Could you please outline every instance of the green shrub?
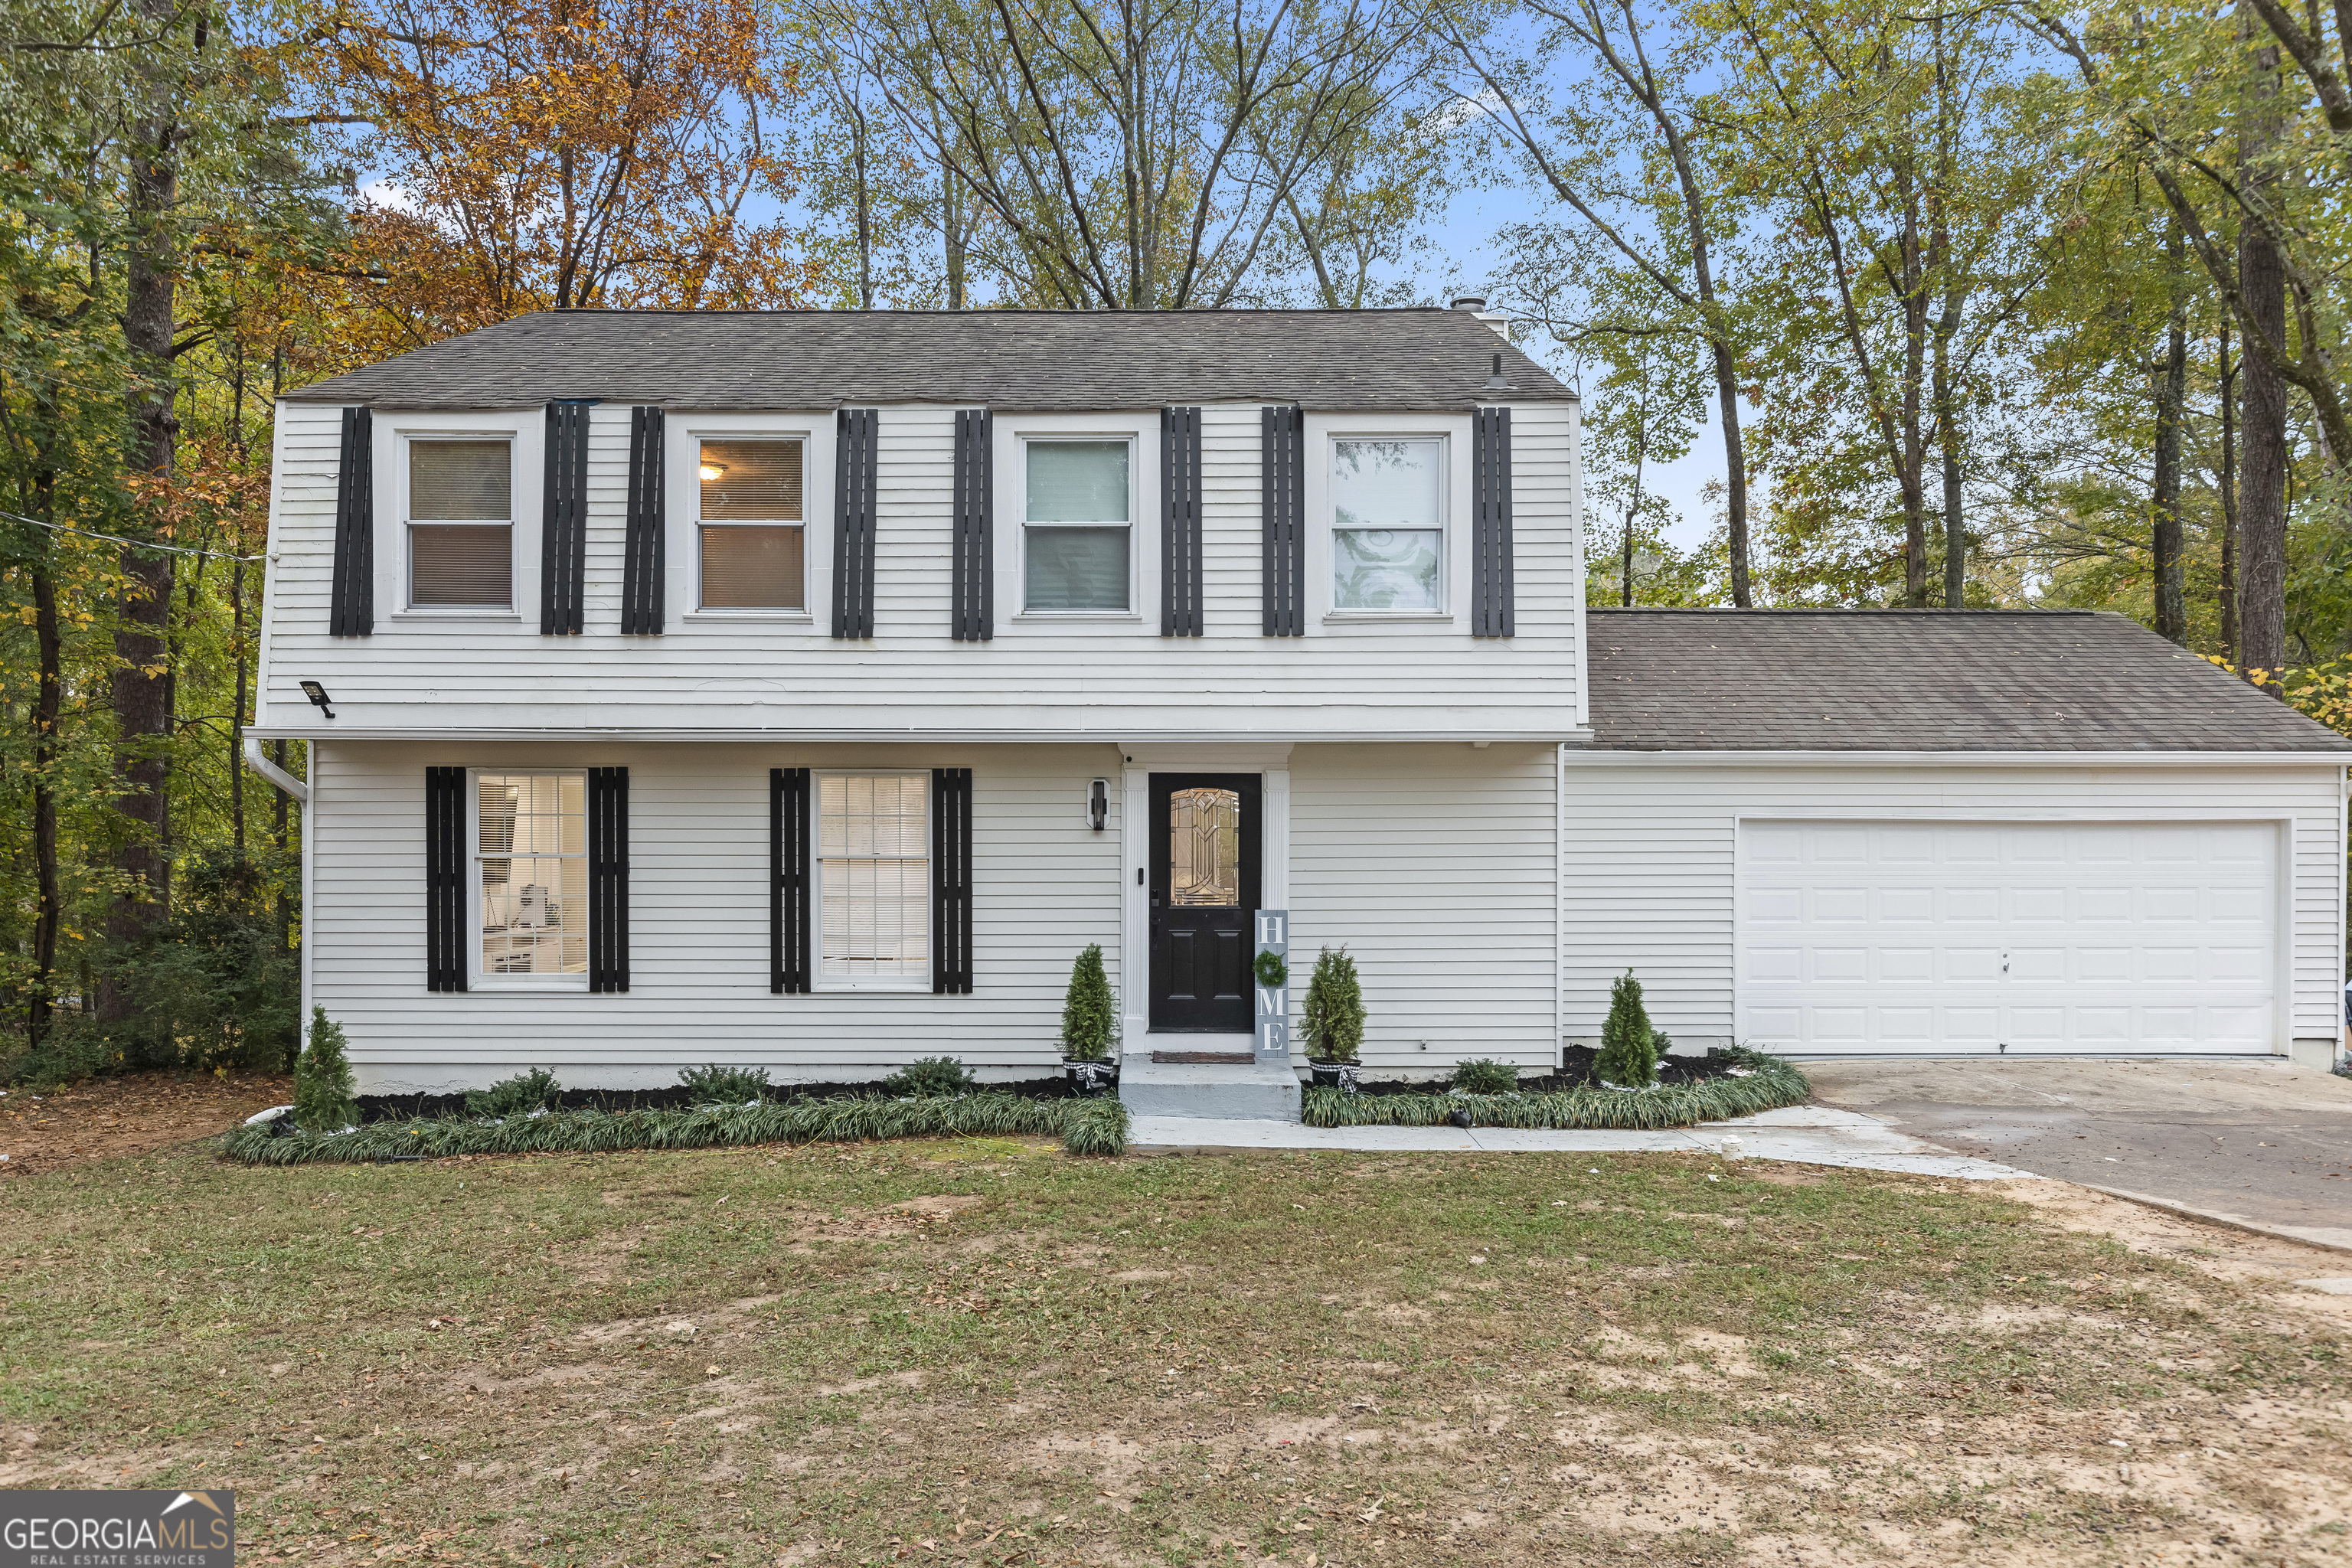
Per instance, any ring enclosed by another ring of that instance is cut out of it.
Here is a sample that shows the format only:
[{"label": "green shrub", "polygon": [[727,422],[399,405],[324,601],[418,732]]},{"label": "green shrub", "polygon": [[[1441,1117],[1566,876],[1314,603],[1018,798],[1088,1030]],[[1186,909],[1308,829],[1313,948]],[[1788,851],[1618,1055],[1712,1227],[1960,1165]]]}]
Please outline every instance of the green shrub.
[{"label": "green shrub", "polygon": [[678,1086],[688,1092],[690,1104],[724,1104],[738,1105],[763,1098],[768,1086],[768,1070],[763,1068],[733,1067],[712,1064],[681,1070],[678,1076]]},{"label": "green shrub", "polygon": [[329,1018],[321,1006],[313,1006],[309,1046],[296,1064],[293,1118],[297,1126],[310,1132],[327,1132],[355,1125],[361,1117],[355,1100],[355,1083],[347,1058],[347,1041],[340,1026]]},{"label": "green shrub", "polygon": [[1642,987],[1630,970],[1612,983],[1611,1008],[1602,1028],[1602,1043],[1595,1066],[1602,1081],[1622,1088],[1649,1088],[1655,1079],[1660,1038],[1652,1026],[1643,1004]]},{"label": "green shrub", "polygon": [[1068,1113],[1062,1131],[1065,1146],[1070,1154],[1114,1156],[1125,1152],[1129,1130],[1129,1112],[1124,1103],[1114,1096],[1080,1100]]},{"label": "green shrub", "polygon": [[281,926],[275,906],[289,873],[287,857],[246,858],[226,849],[209,849],[194,858],[175,875],[171,921],[141,938],[109,948],[107,973],[131,1009],[127,1017],[109,1028],[113,1048],[129,1066],[235,1067],[278,1073],[294,1063],[300,1047],[299,958]]},{"label": "green shrub", "polygon": [[543,1068],[536,1068],[526,1073],[498,1081],[485,1090],[467,1092],[464,1100],[468,1112],[478,1116],[499,1118],[525,1115],[534,1110],[558,1109],[562,1089],[553,1073]]},{"label": "green shrub", "polygon": [[1459,1062],[1452,1074],[1451,1086],[1466,1093],[1485,1095],[1516,1092],[1517,1086],[1517,1068],[1489,1059],[1474,1058]]},{"label": "green shrub", "polygon": [[1090,944],[1076,957],[1066,996],[1062,1020],[1061,1047],[1069,1059],[1094,1062],[1107,1060],[1117,1034],[1116,1009],[1099,944]]},{"label": "green shrub", "polygon": [[959,1059],[942,1056],[919,1059],[884,1079],[884,1088],[894,1095],[921,1099],[953,1097],[971,1092],[978,1085]]},{"label": "green shrub", "polygon": [[1301,1033],[1311,1058],[1356,1062],[1363,1037],[1367,1015],[1354,963],[1344,948],[1321,950],[1302,1005]]}]

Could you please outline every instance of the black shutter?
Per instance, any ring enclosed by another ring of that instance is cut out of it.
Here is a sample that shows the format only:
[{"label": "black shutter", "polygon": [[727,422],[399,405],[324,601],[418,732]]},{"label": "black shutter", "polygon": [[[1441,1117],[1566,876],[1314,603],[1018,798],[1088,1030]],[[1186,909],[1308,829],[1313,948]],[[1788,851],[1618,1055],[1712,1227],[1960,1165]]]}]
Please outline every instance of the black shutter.
[{"label": "black shutter", "polygon": [[586,468],[589,407],[578,402],[550,402],[546,408],[545,479],[542,500],[541,635],[575,635],[583,630]]},{"label": "black shutter", "polygon": [[1263,633],[1270,637],[1298,637],[1304,634],[1305,510],[1303,410],[1296,406],[1266,406],[1262,409]]},{"label": "black shutter", "polygon": [[972,934],[971,884],[972,862],[971,772],[967,768],[944,768],[932,771],[933,992],[944,994],[969,994],[972,991],[971,939]]},{"label": "black shutter", "polygon": [[468,923],[465,915],[467,814],[466,797],[466,770],[461,767],[428,767],[425,773],[426,904],[428,990],[436,992],[462,992],[467,990],[465,934]]},{"label": "black shutter", "polygon": [[843,408],[837,414],[833,637],[838,640],[873,637],[879,410]]},{"label": "black shutter", "polygon": [[1475,637],[1509,637],[1515,633],[1512,503],[1511,411],[1507,407],[1483,407],[1476,409],[1474,447],[1473,591],[1472,631]]},{"label": "black shutter", "polygon": [[952,635],[955,641],[992,640],[993,616],[992,567],[992,418],[986,408],[955,411],[954,505],[952,552]]},{"label": "black shutter", "polygon": [[777,994],[807,994],[813,989],[811,954],[811,854],[810,769],[771,769],[771,991]]},{"label": "black shutter", "polygon": [[588,769],[587,812],[589,877],[589,989],[599,994],[629,990],[629,847],[628,773],[624,766]]},{"label": "black shutter", "polygon": [[1203,633],[1201,410],[1197,407],[1167,407],[1162,409],[1162,533],[1163,539],[1162,637],[1202,637]]},{"label": "black shutter", "polygon": [[621,631],[627,635],[660,635],[665,631],[666,554],[665,415],[660,407],[638,406],[632,408]]},{"label": "black shutter", "polygon": [[373,627],[373,549],[374,513],[371,410],[364,407],[345,407],[342,413],[331,587],[331,636],[341,637],[371,635]]}]

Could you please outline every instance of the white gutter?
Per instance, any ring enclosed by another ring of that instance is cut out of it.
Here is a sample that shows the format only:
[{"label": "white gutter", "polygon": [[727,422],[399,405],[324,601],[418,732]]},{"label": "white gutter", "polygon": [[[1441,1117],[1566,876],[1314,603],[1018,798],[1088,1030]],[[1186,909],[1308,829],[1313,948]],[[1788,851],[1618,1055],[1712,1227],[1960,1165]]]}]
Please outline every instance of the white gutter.
[{"label": "white gutter", "polygon": [[244,740],[243,757],[246,763],[263,778],[294,801],[306,805],[310,801],[311,791],[308,784],[293,776],[266,757],[261,751],[259,738],[248,733]]}]

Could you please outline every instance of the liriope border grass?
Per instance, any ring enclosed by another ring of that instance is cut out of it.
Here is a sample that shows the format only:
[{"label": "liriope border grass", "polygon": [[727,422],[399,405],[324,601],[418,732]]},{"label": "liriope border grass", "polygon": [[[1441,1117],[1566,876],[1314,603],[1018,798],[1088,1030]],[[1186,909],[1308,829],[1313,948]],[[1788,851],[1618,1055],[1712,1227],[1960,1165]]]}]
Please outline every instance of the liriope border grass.
[{"label": "liriope border grass", "polygon": [[1128,1130],[1127,1109],[1115,1098],[1046,1100],[984,1091],[960,1097],[905,1100],[875,1097],[622,1111],[576,1110],[494,1121],[457,1117],[379,1121],[341,1133],[278,1132],[270,1124],[237,1128],[222,1140],[226,1156],[251,1163],[282,1165],[498,1153],[593,1152],[646,1149],[691,1149],[776,1143],[844,1142],[922,1137],[1059,1135],[1071,1153],[1113,1155],[1125,1152]]},{"label": "liriope border grass", "polygon": [[1658,1130],[1730,1119],[1803,1102],[1811,1095],[1809,1081],[1795,1067],[1779,1058],[1756,1054],[1748,1076],[1626,1092],[1602,1088],[1581,1088],[1566,1091],[1497,1095],[1437,1094],[1348,1095],[1337,1089],[1310,1087],[1303,1092],[1302,1121],[1315,1127],[1440,1125],[1448,1122],[1456,1111],[1467,1111],[1473,1126],[1527,1129],[1593,1130]]}]

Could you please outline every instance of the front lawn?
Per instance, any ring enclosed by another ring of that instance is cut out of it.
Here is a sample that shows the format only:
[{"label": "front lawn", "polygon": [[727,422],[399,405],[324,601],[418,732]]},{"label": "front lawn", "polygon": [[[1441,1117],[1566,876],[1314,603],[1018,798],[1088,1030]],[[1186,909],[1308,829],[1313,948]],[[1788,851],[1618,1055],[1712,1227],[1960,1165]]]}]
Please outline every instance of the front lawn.
[{"label": "front lawn", "polygon": [[246,1562],[1183,1563],[2140,1563],[2240,1545],[2269,1561],[2341,1561],[2352,1451],[2340,1340],[2272,1289],[2054,1227],[1994,1190],[1917,1179],[1672,1156],[1277,1154],[1089,1162],[1041,1141],[969,1140],[280,1168],[238,1167],[194,1149],[100,1163],[0,1186],[3,1485],[236,1485]]}]

